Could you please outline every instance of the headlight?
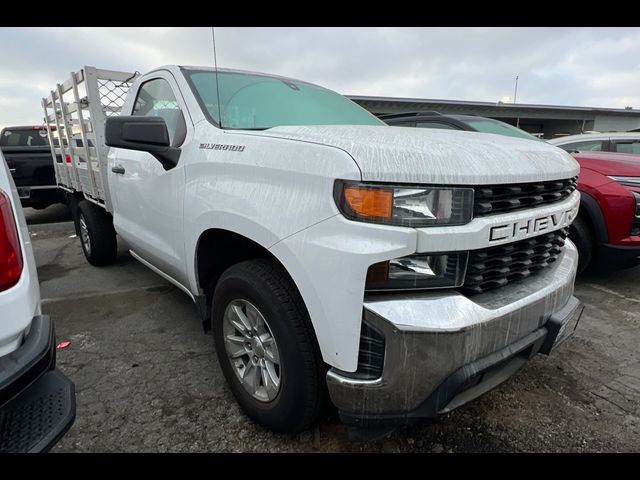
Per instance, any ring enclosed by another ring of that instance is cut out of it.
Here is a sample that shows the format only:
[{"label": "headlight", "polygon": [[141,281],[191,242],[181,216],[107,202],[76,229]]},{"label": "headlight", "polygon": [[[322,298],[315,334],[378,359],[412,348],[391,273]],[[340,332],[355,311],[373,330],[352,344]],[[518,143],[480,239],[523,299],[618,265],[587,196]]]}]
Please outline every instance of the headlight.
[{"label": "headlight", "polygon": [[472,188],[456,188],[433,186],[405,186],[354,182],[336,181],[334,193],[337,205],[344,216],[352,220],[411,227],[419,227],[433,225],[463,225],[472,220],[474,192]]},{"label": "headlight", "polygon": [[607,178],[609,178],[623,185],[635,187],[640,187],[640,177],[618,176],[610,176]]},{"label": "headlight", "polygon": [[468,257],[468,252],[448,254],[418,254],[402,257],[371,265],[368,269],[365,288],[366,291],[381,291],[395,289],[406,290],[459,287],[463,284]]},{"label": "headlight", "polygon": [[630,234],[635,236],[636,235],[640,235],[640,194],[635,192],[631,192],[636,202],[634,216],[632,223],[631,230]]},{"label": "headlight", "polygon": [[[633,236],[640,235],[640,194],[632,191],[631,192],[635,201],[635,205],[634,218],[632,219],[632,223],[630,233]],[[624,176],[609,176],[609,178],[617,182],[622,185],[633,187],[640,187],[640,177]]]}]

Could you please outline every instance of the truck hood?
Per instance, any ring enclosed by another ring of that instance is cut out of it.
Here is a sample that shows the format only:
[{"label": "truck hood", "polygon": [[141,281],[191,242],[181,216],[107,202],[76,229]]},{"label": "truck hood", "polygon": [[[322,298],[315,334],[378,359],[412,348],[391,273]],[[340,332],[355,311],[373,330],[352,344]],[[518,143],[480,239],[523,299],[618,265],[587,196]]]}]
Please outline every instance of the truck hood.
[{"label": "truck hood", "polygon": [[567,152],[543,142],[483,133],[404,127],[348,125],[332,125],[328,126],[282,126],[259,132],[243,133],[333,146],[346,152],[354,159],[361,171],[363,180],[372,181],[407,182],[445,184],[489,184],[531,182],[573,177],[579,173],[579,165]]}]

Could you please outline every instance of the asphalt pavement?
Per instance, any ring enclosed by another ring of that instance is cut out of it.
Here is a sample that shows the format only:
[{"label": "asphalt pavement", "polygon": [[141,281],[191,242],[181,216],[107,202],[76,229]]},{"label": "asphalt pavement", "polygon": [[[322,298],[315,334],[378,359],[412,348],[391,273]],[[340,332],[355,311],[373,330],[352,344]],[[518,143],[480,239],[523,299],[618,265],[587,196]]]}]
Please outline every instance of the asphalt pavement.
[{"label": "asphalt pavement", "polygon": [[121,247],[117,264],[97,269],[86,262],[65,206],[53,206],[41,211],[25,209],[31,232],[38,268],[44,312],[54,317],[58,341],[70,340],[68,348],[58,350],[58,365],[77,385],[77,417],[74,425],[52,451],[57,452],[541,452],[640,452],[640,267],[606,275],[589,274],[577,279],[576,294],[587,306],[576,333],[550,356],[538,355],[507,382],[473,402],[425,424],[400,429],[376,442],[352,442],[334,412],[330,412],[315,429],[294,435],[275,434],[260,427],[243,414],[226,385],[215,356],[212,336],[204,334],[194,305],[186,295],[137,262]]}]

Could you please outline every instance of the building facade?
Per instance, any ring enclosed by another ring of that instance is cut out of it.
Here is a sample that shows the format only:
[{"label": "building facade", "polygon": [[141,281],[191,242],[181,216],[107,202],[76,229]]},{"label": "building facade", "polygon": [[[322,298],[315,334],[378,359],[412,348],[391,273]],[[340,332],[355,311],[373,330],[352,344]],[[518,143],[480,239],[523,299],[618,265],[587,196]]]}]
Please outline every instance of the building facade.
[{"label": "building facade", "polygon": [[596,131],[600,132],[617,131],[631,131],[640,129],[640,110],[542,105],[481,102],[387,97],[361,96],[349,96],[351,99],[376,115],[420,111],[436,111],[443,114],[455,114],[474,115],[492,118],[503,121],[546,139],[550,139],[565,135]]}]

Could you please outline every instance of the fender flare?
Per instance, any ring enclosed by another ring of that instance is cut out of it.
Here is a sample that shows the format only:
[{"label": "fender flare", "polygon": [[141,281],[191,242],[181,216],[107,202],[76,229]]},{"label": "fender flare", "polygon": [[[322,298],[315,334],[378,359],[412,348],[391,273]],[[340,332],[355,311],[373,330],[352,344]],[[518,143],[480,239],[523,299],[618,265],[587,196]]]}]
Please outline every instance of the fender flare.
[{"label": "fender flare", "polygon": [[580,212],[585,212],[592,224],[595,236],[598,243],[608,243],[608,234],[607,225],[601,209],[596,199],[587,193],[581,191],[580,202]]}]

